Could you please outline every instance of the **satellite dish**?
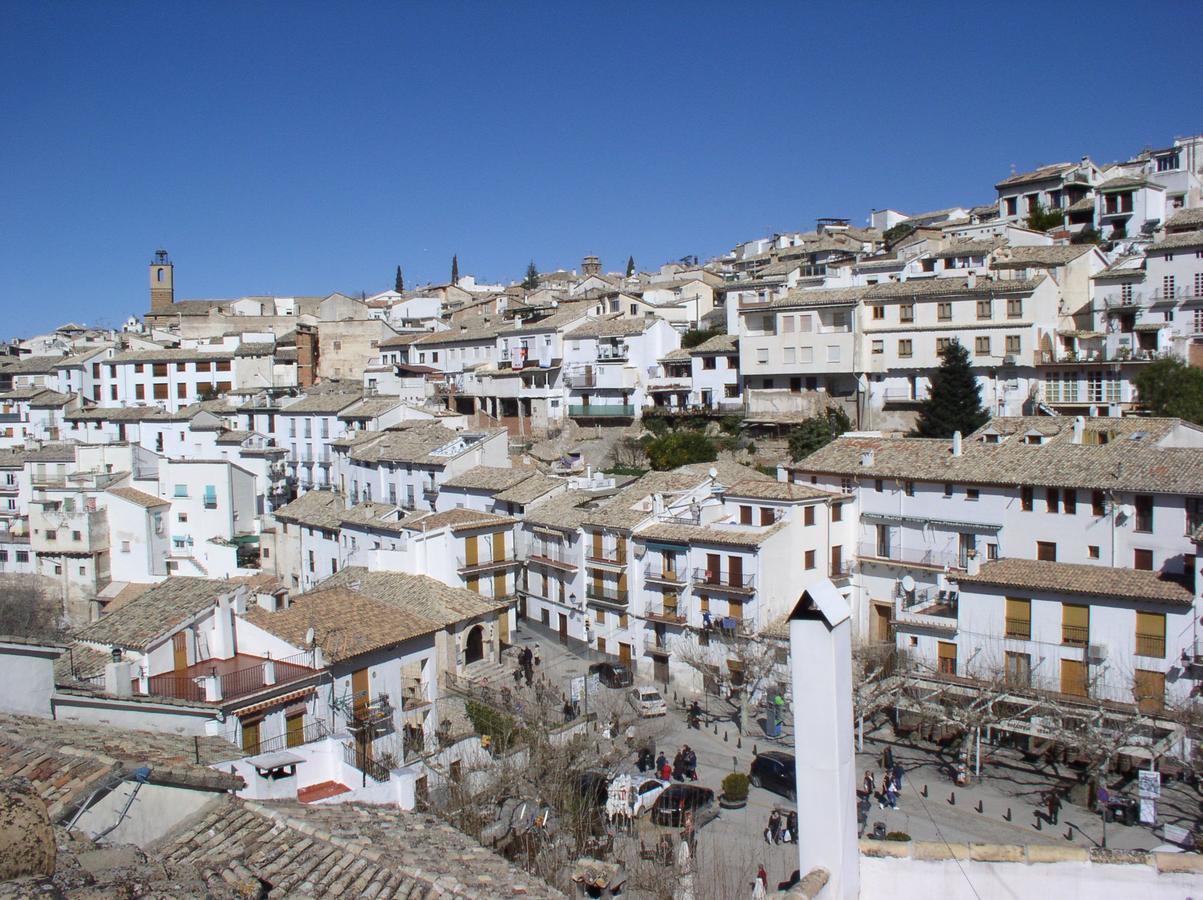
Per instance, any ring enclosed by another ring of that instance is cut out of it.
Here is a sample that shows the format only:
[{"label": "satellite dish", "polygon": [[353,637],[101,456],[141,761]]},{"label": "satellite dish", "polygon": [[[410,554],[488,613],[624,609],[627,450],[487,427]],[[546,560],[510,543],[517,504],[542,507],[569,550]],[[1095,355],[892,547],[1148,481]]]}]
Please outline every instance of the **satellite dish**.
[{"label": "satellite dish", "polygon": [[711,467],[708,472],[710,479],[716,479],[718,474],[716,467]]},{"label": "satellite dish", "polygon": [[308,646],[313,646],[315,642],[315,629],[311,626],[307,629],[306,636],[306,642]]},{"label": "satellite dish", "polygon": [[912,576],[908,575],[904,575],[901,581],[902,586],[904,590],[909,593],[915,589],[915,582]]}]

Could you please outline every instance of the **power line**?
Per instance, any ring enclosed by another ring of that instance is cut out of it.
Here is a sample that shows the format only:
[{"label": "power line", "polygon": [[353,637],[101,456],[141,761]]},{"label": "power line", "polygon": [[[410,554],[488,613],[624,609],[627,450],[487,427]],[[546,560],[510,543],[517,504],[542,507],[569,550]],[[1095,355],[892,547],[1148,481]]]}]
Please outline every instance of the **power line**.
[{"label": "power line", "polygon": [[981,900],[981,896],[976,889],[964,868],[958,856],[952,849],[951,845],[944,835],[940,827],[932,815],[921,793],[916,788],[913,778],[907,777],[907,781],[911,784],[913,793],[919,800],[924,811],[933,825],[940,839],[948,849],[951,857],[977,900]]}]

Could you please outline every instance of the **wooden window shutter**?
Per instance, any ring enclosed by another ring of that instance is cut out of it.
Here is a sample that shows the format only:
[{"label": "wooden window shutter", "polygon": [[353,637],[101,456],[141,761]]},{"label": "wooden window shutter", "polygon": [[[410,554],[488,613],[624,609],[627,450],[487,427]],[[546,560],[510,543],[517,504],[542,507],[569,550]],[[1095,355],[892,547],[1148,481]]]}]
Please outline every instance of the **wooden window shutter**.
[{"label": "wooden window shutter", "polygon": [[478,539],[476,534],[465,538],[465,562],[467,566],[474,566],[478,564],[479,558]]}]

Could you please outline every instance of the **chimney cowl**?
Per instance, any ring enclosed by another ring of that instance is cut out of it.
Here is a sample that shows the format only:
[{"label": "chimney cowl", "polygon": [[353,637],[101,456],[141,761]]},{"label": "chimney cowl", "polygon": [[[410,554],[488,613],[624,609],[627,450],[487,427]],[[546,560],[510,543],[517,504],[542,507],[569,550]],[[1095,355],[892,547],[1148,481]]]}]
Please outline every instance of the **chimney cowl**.
[{"label": "chimney cowl", "polygon": [[962,454],[962,434],[959,430],[954,432],[952,439],[952,457],[960,457]]}]

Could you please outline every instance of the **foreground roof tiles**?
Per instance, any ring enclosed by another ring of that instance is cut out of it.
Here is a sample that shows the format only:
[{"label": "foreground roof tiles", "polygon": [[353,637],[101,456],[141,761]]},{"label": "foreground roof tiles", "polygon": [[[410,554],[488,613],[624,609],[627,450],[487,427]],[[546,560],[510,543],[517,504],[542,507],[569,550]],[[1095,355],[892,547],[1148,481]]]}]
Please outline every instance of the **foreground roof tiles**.
[{"label": "foreground roof tiles", "polygon": [[145,651],[159,638],[190,618],[215,604],[218,597],[234,590],[235,585],[228,581],[178,576],[168,579],[147,591],[140,596],[80,630],[75,636],[81,641]]},{"label": "foreground roof tiles", "polygon": [[1187,607],[1193,603],[1193,594],[1183,583],[1163,576],[1158,572],[1029,559],[1007,558],[984,563],[977,575],[958,575],[958,582],[1080,595],[1152,601]]}]

